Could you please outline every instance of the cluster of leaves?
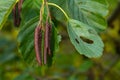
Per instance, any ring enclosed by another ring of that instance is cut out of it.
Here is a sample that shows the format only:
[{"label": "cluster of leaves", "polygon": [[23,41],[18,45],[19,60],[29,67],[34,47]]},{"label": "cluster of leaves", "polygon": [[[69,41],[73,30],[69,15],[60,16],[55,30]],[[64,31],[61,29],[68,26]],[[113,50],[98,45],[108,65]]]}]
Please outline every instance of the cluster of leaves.
[{"label": "cluster of leaves", "polygon": [[[119,58],[120,60],[119,51],[117,54],[116,50],[117,48],[115,47],[120,45],[117,42],[116,44],[116,40],[120,41],[119,27],[119,23],[120,23],[119,17],[117,17],[117,20],[110,24],[114,24],[113,25],[112,29],[111,27],[107,28],[107,31],[106,31],[101,35],[103,40],[105,44],[105,48],[104,53],[102,57],[98,59],[92,59],[92,64],[91,61],[86,61],[86,57],[85,59],[84,56],[78,54],[70,43],[69,40],[68,36],[66,36],[67,34],[65,28],[60,25],[62,24],[56,25],[58,26],[60,30],[60,35],[62,31],[63,38],[62,36],[62,41],[60,44],[60,50],[58,53],[60,54],[56,54],[55,64],[54,64],[48,69],[47,69],[45,74],[44,77],[42,77],[40,71],[41,67],[40,66],[37,70],[33,69],[32,68],[33,72],[25,66],[21,60],[14,54],[18,53],[15,45],[16,41],[8,42],[8,40],[4,39],[3,38],[9,35],[9,37],[15,37],[17,35],[16,30],[18,31],[20,30],[12,25],[10,25],[14,23],[10,20],[12,19],[11,15],[10,15],[7,21],[2,29],[3,32],[4,30],[6,34],[7,31],[7,35],[3,35],[0,30],[0,33],[0,75],[0,80],[7,80],[5,79],[14,80],[35,80],[39,78],[39,80],[45,80],[43,79],[50,80],[58,79],[65,80],[84,80],[93,78],[92,79],[92,80],[98,78],[96,79],[104,80],[102,79],[109,80],[119,80],[120,76],[119,71],[120,67],[120,63]],[[109,9],[111,9],[111,12],[109,13],[113,13],[113,8],[114,10],[118,0],[108,0],[110,5]],[[62,14],[61,11],[59,14],[63,15]],[[56,17],[56,18],[60,17],[60,15]],[[60,18],[66,18],[64,16]],[[14,51],[13,50],[12,52],[13,48],[15,48]],[[34,73],[36,72],[40,74],[38,74]],[[11,26],[12,26],[13,29],[11,29]],[[120,49],[118,46],[118,50]],[[25,67],[21,66],[24,65]],[[67,12],[66,9],[65,11]],[[64,24],[63,26],[65,26]],[[9,34],[8,32],[9,30]],[[15,78],[16,77],[18,78]]]},{"label": "cluster of leaves", "polygon": [[[64,15],[56,8],[52,6],[49,6],[51,14],[54,18],[54,20],[56,20],[59,22],[61,22],[67,26],[67,30],[71,41],[74,46],[79,53],[84,55],[90,58],[93,57],[100,57],[102,54],[103,49],[104,45],[101,39],[98,34],[98,32],[100,32],[104,30],[106,28],[107,24],[105,20],[105,16],[106,16],[108,12],[107,8],[108,6],[106,0],[48,0],[48,2],[54,3],[58,5],[66,12],[69,17],[67,20],[66,20]],[[35,64],[35,60],[34,41],[34,32],[35,28],[37,25],[39,20],[38,16],[40,15],[39,13],[42,2],[41,0],[25,0],[22,6],[21,21],[20,27],[20,31],[18,36],[19,50],[22,55],[23,58],[27,63]],[[0,2],[0,27],[1,29],[3,25],[14,6],[17,2],[19,0],[10,0],[6,1],[2,0]],[[52,37],[52,40],[54,40],[56,47],[54,47],[54,49],[55,51],[58,47],[59,42],[59,38],[56,31],[55,36],[56,37]],[[47,15],[43,15],[44,19],[46,16]],[[55,52],[54,50],[53,55]],[[7,6],[5,5],[8,4]]]}]

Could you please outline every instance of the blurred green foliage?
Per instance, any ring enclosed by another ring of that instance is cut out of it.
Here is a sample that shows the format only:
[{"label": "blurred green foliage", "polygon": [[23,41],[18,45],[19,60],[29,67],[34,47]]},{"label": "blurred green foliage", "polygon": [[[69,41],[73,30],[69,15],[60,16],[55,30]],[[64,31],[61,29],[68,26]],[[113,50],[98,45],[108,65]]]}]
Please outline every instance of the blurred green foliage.
[{"label": "blurred green foliage", "polygon": [[[89,59],[81,55],[79,55],[70,42],[66,31],[62,25],[58,25],[58,29],[62,35],[62,40],[60,44],[60,49],[56,54],[56,56],[54,64],[49,68],[43,69],[45,68],[39,67],[30,67],[26,66],[22,60],[18,51],[17,46],[18,45],[16,39],[19,29],[15,28],[12,23],[11,18],[9,18],[5,25],[3,26],[5,26],[1,32],[0,30],[0,80],[119,80],[120,78],[120,63],[119,59],[120,57],[120,53],[118,53],[117,48],[120,49],[120,47],[115,47],[118,46],[119,46],[120,40],[120,17],[117,18],[119,19],[117,19],[113,22],[114,28],[112,28],[108,27],[108,28],[105,32],[101,34],[101,36],[105,44],[105,47],[104,54],[101,58],[97,59]],[[115,8],[118,2],[117,0],[108,0],[110,12],[108,16],[111,15],[112,12]]]}]

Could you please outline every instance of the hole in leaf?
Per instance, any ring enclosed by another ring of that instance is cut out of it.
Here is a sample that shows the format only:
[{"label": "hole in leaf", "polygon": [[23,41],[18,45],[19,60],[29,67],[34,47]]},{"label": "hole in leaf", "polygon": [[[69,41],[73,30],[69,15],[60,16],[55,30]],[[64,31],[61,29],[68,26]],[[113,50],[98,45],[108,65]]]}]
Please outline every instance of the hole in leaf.
[{"label": "hole in leaf", "polygon": [[93,44],[93,41],[82,36],[79,37],[85,42],[89,44]]},{"label": "hole in leaf", "polygon": [[76,38],[75,40],[79,45],[79,42]]}]

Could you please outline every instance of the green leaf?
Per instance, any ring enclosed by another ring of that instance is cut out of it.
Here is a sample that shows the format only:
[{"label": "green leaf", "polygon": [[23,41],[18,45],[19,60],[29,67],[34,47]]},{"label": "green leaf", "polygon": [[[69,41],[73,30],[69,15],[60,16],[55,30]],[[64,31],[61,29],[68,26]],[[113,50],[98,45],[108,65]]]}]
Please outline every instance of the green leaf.
[{"label": "green leaf", "polygon": [[85,24],[89,25],[94,28],[98,31],[100,31],[106,29],[107,24],[105,20],[105,17],[108,13],[108,8],[107,10],[108,4],[107,6],[106,0],[99,0],[101,1],[97,0],[68,0],[68,5],[67,3],[68,8],[71,18],[78,20],[84,23]]},{"label": "green leaf", "polygon": [[[36,64],[37,61],[36,60],[34,48],[34,31],[36,26],[37,26],[39,19],[37,16],[36,18],[34,18],[30,20],[22,27],[21,28],[18,36],[19,48],[20,53],[21,53],[24,60],[27,64],[32,65]],[[53,27],[52,30],[52,35],[51,40],[52,38],[51,45],[52,56],[48,56],[48,63],[47,63],[49,67],[52,63],[53,59],[53,58],[55,51],[56,49],[57,51],[58,46],[58,42],[57,38],[58,38],[57,32],[54,26],[51,27]]]},{"label": "green leaf", "polygon": [[24,60],[27,64],[33,65],[35,60],[35,56],[34,45],[34,31],[36,26],[37,26],[39,18],[37,17],[34,18],[30,20],[25,24],[23,25],[25,26],[21,27],[18,37],[19,49],[20,52]]},{"label": "green leaf", "polygon": [[2,28],[8,17],[14,6],[18,0],[0,0],[0,30]]},{"label": "green leaf", "polygon": [[[28,21],[33,18],[40,15],[39,14],[39,13],[42,1],[40,0],[24,0],[24,2],[22,6],[21,19],[22,22],[20,23],[23,25]],[[21,27],[22,27],[22,26],[21,25]]]},{"label": "green leaf", "polygon": [[75,47],[76,49],[79,53],[84,55],[90,58],[95,57],[100,57],[102,54],[103,49],[104,45],[101,39],[98,35],[96,31],[90,26],[85,24],[82,22],[76,20],[70,19],[68,23],[67,29],[69,34],[70,39],[72,43]]},{"label": "green leaf", "polygon": [[48,55],[48,61],[47,59],[48,63],[47,62],[48,66],[51,66],[53,62],[55,57],[54,58],[55,54],[59,48],[60,36],[59,34],[58,36],[58,33],[53,23],[52,28],[52,32],[51,36],[52,34],[51,39],[50,47],[51,51],[51,56]]},{"label": "green leaf", "polygon": [[[65,22],[66,21],[66,17],[64,15],[59,9],[53,6],[49,6],[50,8],[50,10],[52,14],[57,20],[61,22]],[[58,5],[64,10],[66,11],[67,5],[66,4],[67,0],[48,0],[49,2],[54,3]]]},{"label": "green leaf", "polygon": [[[67,13],[70,18],[78,20],[84,23],[85,24],[89,25],[99,32],[105,29],[106,29],[107,25],[107,23],[105,19],[105,17],[108,13],[108,5],[106,1],[107,0],[49,0],[49,2],[52,2],[58,5]],[[66,23],[65,18],[66,17],[62,14],[64,13],[59,12],[61,11],[59,10],[54,7],[53,7],[49,10],[51,10],[53,16],[59,21],[63,23]]]}]

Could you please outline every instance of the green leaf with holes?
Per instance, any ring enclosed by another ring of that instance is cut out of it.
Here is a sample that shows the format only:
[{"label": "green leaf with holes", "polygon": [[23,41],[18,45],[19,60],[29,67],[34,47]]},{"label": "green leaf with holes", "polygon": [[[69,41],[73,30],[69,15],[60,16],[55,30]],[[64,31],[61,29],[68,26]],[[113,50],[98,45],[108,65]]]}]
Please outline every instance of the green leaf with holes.
[{"label": "green leaf with holes", "polygon": [[18,0],[0,0],[0,30],[2,28],[4,24],[12,10],[14,6]]},{"label": "green leaf with holes", "polygon": [[102,54],[103,49],[104,45],[101,39],[98,35],[96,31],[91,26],[84,24],[84,23],[77,20],[70,19],[68,22],[68,24],[67,28],[70,39],[72,43],[75,47],[77,51],[81,54],[82,54],[90,58],[94,57],[97,58],[95,57],[100,57]]}]

